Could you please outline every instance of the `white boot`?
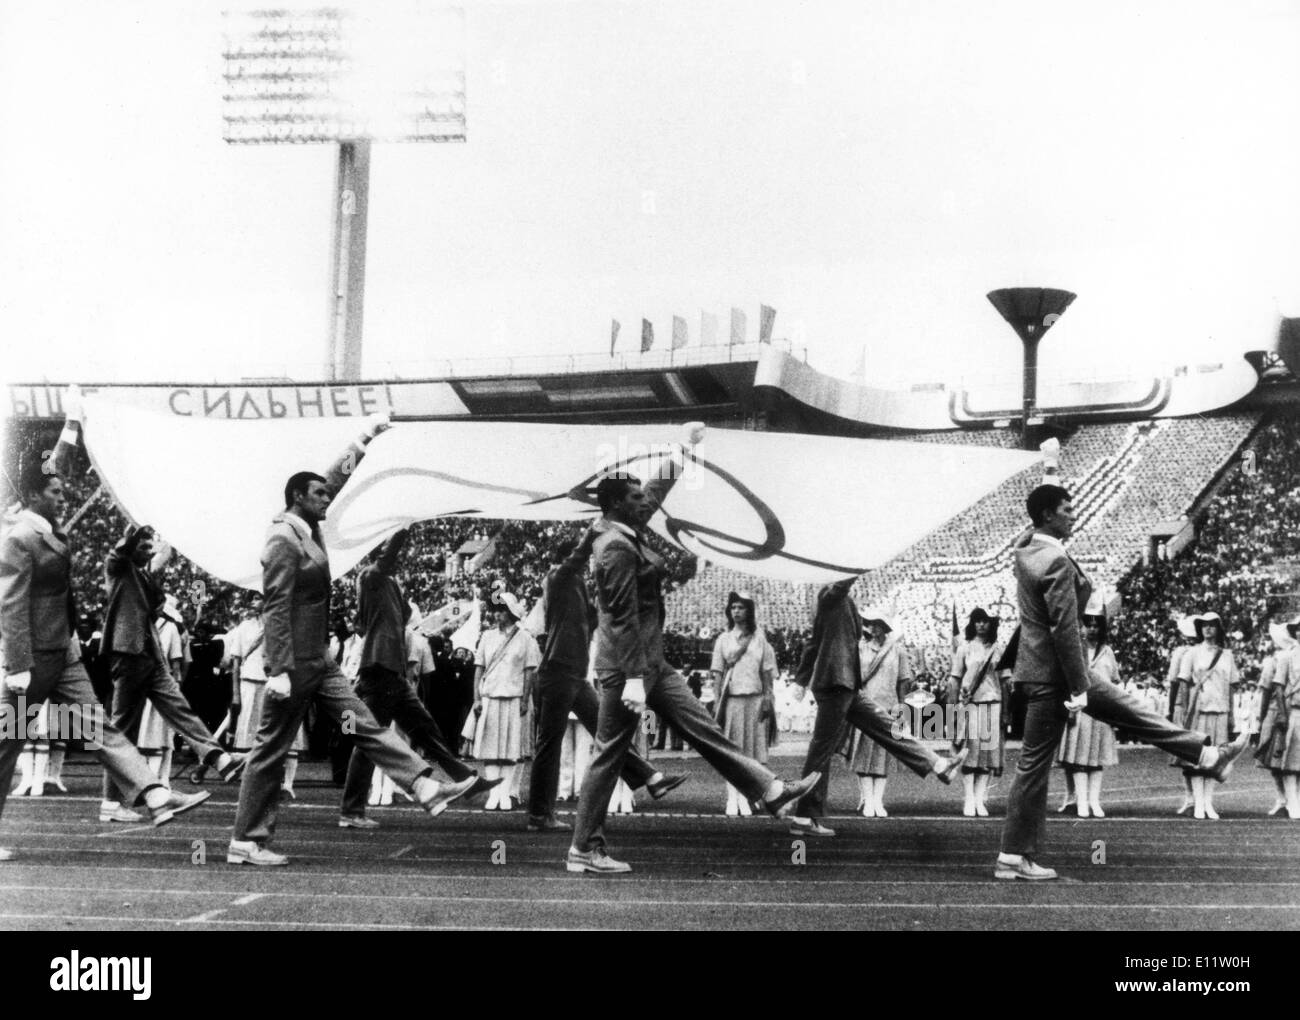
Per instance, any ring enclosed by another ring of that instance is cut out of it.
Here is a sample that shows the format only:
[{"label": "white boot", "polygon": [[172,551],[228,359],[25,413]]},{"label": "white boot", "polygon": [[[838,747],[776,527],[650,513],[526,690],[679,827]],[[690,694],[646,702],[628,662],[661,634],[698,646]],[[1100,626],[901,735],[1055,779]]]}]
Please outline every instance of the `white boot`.
[{"label": "white boot", "polygon": [[1195,804],[1195,798],[1193,777],[1184,775],[1185,789],[1185,795],[1184,800],[1175,813],[1181,816],[1194,809]]},{"label": "white boot", "polygon": [[1193,818],[1202,820],[1207,817],[1205,807],[1205,778],[1201,776],[1191,776],[1191,783],[1194,809]]},{"label": "white boot", "polygon": [[1277,772],[1272,772],[1273,778],[1277,792],[1275,802],[1273,806],[1266,814],[1270,817],[1275,816],[1286,810],[1288,799],[1286,790],[1285,777],[1281,774]]},{"label": "white boot", "polygon": [[1088,791],[1088,773],[1083,770],[1078,770],[1073,773],[1073,780],[1078,817],[1085,818],[1089,817]]},{"label": "white boot", "polygon": [[163,787],[169,790],[171,789],[170,780],[172,768],[174,750],[169,747],[161,753],[159,760],[159,770],[158,777],[160,782]]},{"label": "white boot", "polygon": [[975,812],[977,817],[988,817],[988,811],[986,802],[990,776],[987,772],[976,773],[974,788],[975,800]]},{"label": "white boot", "polygon": [[1204,794],[1204,809],[1206,818],[1212,820],[1219,820],[1220,817],[1215,809],[1213,801],[1216,788],[1218,784],[1216,781],[1207,777],[1203,780],[1205,793]]},{"label": "white boot", "polygon": [[739,795],[739,791],[734,787],[727,783],[727,800],[725,810],[725,815],[730,816],[739,816],[739,811],[738,801]]},{"label": "white boot", "polygon": [[285,764],[285,771],[281,786],[282,796],[286,797],[291,800],[295,800],[294,783],[298,767],[298,751],[290,751]]},{"label": "white boot", "polygon": [[515,779],[520,767],[516,764],[512,764],[501,767],[502,782],[499,786],[501,792],[498,798],[498,810],[511,811],[514,807],[514,800],[512,794]]},{"label": "white boot", "polygon": [[737,803],[740,816],[745,817],[750,817],[753,813],[753,809],[747,797],[743,794],[737,791]]},{"label": "white boot", "polygon": [[391,777],[385,773],[382,776],[382,780],[380,796],[380,806],[391,806],[393,802],[396,789],[395,783]]},{"label": "white boot", "polygon": [[29,743],[20,754],[17,761],[21,776],[19,784],[12,792],[12,796],[23,796],[28,794],[32,787],[35,774],[35,751]]},{"label": "white boot", "polygon": [[1288,816],[1292,819],[1300,819],[1300,776],[1292,773],[1283,775],[1283,782]]},{"label": "white boot", "polygon": [[[484,809],[488,811],[497,810],[500,804],[501,792],[504,783],[498,783],[490,789]],[[484,766],[484,777],[489,780],[500,779],[502,775],[501,766],[493,764],[488,764]]]},{"label": "white boot", "polygon": [[884,807],[883,800],[887,781],[887,777],[875,777],[874,789],[874,806],[875,816],[881,818],[887,817],[888,813]]},{"label": "white boot", "polygon": [[964,801],[962,814],[966,817],[976,817],[976,797],[975,790],[976,772],[963,772]]},{"label": "white boot", "polygon": [[59,792],[65,794],[69,791],[62,781],[62,772],[68,746],[62,742],[51,745],[49,762],[45,778],[45,785],[53,788]]},{"label": "white boot", "polygon": [[1101,807],[1099,802],[1103,773],[1101,768],[1088,773],[1088,796],[1091,813],[1094,818],[1104,818],[1105,814]]},{"label": "white boot", "polygon": [[877,799],[876,795],[877,777],[865,776],[862,779],[863,798],[864,802],[862,813],[864,817],[876,817],[877,813],[876,809]]},{"label": "white boot", "polygon": [[28,792],[29,797],[39,797],[43,796],[49,760],[49,746],[47,742],[41,741],[35,745],[32,786]]},{"label": "white boot", "polygon": [[383,781],[383,774],[381,769],[375,768],[372,774],[372,778],[367,796],[367,806],[379,806],[382,793]]}]

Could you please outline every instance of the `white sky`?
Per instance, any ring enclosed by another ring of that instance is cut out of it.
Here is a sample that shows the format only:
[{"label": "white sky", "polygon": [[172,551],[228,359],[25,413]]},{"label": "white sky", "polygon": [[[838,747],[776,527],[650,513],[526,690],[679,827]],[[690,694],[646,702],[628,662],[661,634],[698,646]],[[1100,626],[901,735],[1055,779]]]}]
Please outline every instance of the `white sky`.
[{"label": "white sky", "polygon": [[[760,300],[777,307],[776,334],[804,344],[815,367],[847,377],[865,346],[870,382],[1019,372],[1019,344],[982,295],[1011,284],[1067,287],[1081,296],[1042,346],[1043,372],[1129,369],[1217,358],[1272,345],[1278,313],[1300,315],[1300,61],[1300,4],[1280,0],[1120,3],[696,0],[688,2],[467,3],[468,144],[374,146],[365,327],[367,375],[432,359],[602,351],[614,316],[623,322],[623,348],[635,346],[644,314],[665,344],[673,312],[687,316],[696,343],[701,308],[718,313],[724,338],[731,305],[745,308],[754,337]],[[0,243],[0,340],[7,378],[195,380],[279,371],[315,375],[326,341],[333,147],[228,146],[221,139],[222,2],[39,2],[0,2],[0,187],[7,200]]]}]

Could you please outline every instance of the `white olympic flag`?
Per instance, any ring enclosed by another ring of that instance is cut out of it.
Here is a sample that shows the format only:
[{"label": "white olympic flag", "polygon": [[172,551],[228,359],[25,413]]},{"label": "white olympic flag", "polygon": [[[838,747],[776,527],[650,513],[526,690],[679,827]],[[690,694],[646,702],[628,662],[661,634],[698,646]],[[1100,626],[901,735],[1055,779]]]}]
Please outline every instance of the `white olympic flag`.
[{"label": "white olympic flag", "polygon": [[[659,534],[705,560],[763,577],[820,584],[880,566],[1016,475],[1040,465],[1037,454],[979,447],[708,429],[683,466],[684,429],[678,425],[599,426],[456,421],[398,423],[375,439],[331,505],[323,530],[336,576],[347,572],[377,543],[403,526],[441,516],[581,521],[596,516],[593,488],[602,473],[617,469],[649,479],[671,462],[680,474],[651,525]],[[88,396],[84,399],[86,444],[97,471],[125,512],[137,522],[153,524],[176,549],[211,574],[244,587],[260,588],[260,553],[268,523],[283,506],[282,489],[289,475],[298,470],[325,471],[360,431],[358,419],[244,421],[179,419]],[[1018,519],[1002,522],[1009,534],[1023,523]]]}]

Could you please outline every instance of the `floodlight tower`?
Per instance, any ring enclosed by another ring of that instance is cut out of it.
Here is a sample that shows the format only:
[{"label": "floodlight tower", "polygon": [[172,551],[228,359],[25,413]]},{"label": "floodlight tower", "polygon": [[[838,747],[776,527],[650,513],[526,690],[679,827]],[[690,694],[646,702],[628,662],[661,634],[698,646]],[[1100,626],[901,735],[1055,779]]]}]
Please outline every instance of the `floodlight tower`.
[{"label": "floodlight tower", "polygon": [[371,141],[466,141],[465,26],[463,10],[419,0],[369,0],[355,9],[327,8],[226,11],[224,140],[237,144],[295,144],[329,142],[338,146],[334,202],[334,224],[325,371],[330,380],[360,379]]},{"label": "floodlight tower", "polygon": [[988,293],[987,298],[1016,332],[1024,345],[1022,445],[1027,450],[1034,448],[1030,427],[1036,410],[1037,370],[1037,346],[1043,336],[1060,317],[1077,296],[1073,292],[1058,289],[1021,287],[996,290]]}]

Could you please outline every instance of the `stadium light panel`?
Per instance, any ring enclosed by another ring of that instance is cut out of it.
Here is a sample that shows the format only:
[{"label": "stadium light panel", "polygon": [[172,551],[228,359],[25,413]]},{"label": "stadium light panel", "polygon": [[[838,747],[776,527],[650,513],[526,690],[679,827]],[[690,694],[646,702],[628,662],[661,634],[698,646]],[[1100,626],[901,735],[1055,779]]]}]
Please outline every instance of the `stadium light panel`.
[{"label": "stadium light panel", "polygon": [[466,137],[465,26],[463,10],[416,0],[390,0],[355,8],[225,11],[225,140],[242,144],[337,142],[355,140],[384,141],[464,141]]}]

